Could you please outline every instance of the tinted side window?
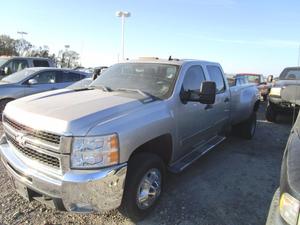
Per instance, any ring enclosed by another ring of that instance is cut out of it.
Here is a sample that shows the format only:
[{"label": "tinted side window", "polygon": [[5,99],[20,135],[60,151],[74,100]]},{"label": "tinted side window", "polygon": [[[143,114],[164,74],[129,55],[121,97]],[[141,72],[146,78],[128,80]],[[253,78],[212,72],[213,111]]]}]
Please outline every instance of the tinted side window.
[{"label": "tinted side window", "polygon": [[25,60],[19,59],[15,59],[11,61],[10,61],[7,66],[8,70],[8,74],[10,74],[16,72],[17,72],[24,69],[28,67],[28,62]]},{"label": "tinted side window", "polygon": [[207,66],[208,74],[209,72],[210,77],[216,84],[217,93],[220,93],[224,91],[225,89],[225,85],[223,75],[219,67],[217,66]]},{"label": "tinted side window", "polygon": [[56,75],[55,71],[46,71],[42,72],[38,74],[33,78],[36,79],[38,84],[44,84],[55,83],[56,79]]},{"label": "tinted side window", "polygon": [[199,90],[202,82],[205,81],[205,76],[203,70],[201,66],[193,66],[189,68],[186,73],[185,76],[183,83],[183,87],[185,91],[190,90]]},{"label": "tinted side window", "polygon": [[81,74],[70,72],[60,71],[59,74],[57,81],[58,83],[75,82],[81,80],[83,78],[84,78]]},{"label": "tinted side window", "polygon": [[34,67],[49,67],[49,62],[45,60],[33,60],[33,63]]}]

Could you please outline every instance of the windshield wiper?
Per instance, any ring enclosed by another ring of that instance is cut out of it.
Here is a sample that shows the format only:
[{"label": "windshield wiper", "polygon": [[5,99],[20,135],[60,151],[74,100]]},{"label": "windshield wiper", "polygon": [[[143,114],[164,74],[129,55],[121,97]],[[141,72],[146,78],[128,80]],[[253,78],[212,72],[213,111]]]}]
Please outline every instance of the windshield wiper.
[{"label": "windshield wiper", "polygon": [[135,89],[123,88],[116,88],[118,89],[114,89],[114,91],[119,91],[130,92],[134,92],[138,93],[143,96],[146,97],[152,97],[150,98],[154,99],[158,98],[153,95],[147,92],[143,91],[139,89]]},{"label": "windshield wiper", "polygon": [[107,92],[111,92],[113,90],[111,88],[103,85],[98,85],[94,86],[89,86],[89,88],[98,89],[100,89]]}]

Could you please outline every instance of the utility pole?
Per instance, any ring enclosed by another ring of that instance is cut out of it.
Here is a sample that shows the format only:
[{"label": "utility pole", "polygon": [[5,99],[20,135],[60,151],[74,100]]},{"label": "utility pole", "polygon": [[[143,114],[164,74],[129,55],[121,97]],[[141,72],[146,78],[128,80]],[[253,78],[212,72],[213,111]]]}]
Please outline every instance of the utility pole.
[{"label": "utility pole", "polygon": [[124,54],[124,44],[125,46],[124,39],[124,34],[125,30],[124,29],[125,19],[126,17],[130,17],[131,16],[130,12],[124,11],[117,11],[116,14],[116,16],[121,18],[121,27],[122,25],[121,32],[121,56],[123,61],[125,59]]}]

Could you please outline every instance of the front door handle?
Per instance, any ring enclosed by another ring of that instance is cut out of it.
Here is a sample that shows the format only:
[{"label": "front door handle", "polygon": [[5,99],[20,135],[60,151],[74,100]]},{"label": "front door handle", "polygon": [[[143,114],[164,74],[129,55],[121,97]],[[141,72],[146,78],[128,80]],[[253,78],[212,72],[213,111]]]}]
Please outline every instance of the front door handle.
[{"label": "front door handle", "polygon": [[227,96],[224,101],[226,103],[228,103],[230,100]]}]

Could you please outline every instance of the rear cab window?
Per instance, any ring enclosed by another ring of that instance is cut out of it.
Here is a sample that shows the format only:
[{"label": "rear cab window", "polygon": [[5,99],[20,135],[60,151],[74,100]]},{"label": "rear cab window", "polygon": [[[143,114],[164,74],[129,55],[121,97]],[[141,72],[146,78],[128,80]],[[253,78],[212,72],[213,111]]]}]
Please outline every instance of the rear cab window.
[{"label": "rear cab window", "polygon": [[219,67],[217,67],[219,66],[209,65],[206,67],[210,77],[212,81],[214,81],[216,84],[217,94],[225,92],[226,88],[223,74]]},{"label": "rear cab window", "polygon": [[34,67],[49,67],[49,62],[46,60],[42,60],[38,59],[40,60],[33,60],[33,63]]}]

